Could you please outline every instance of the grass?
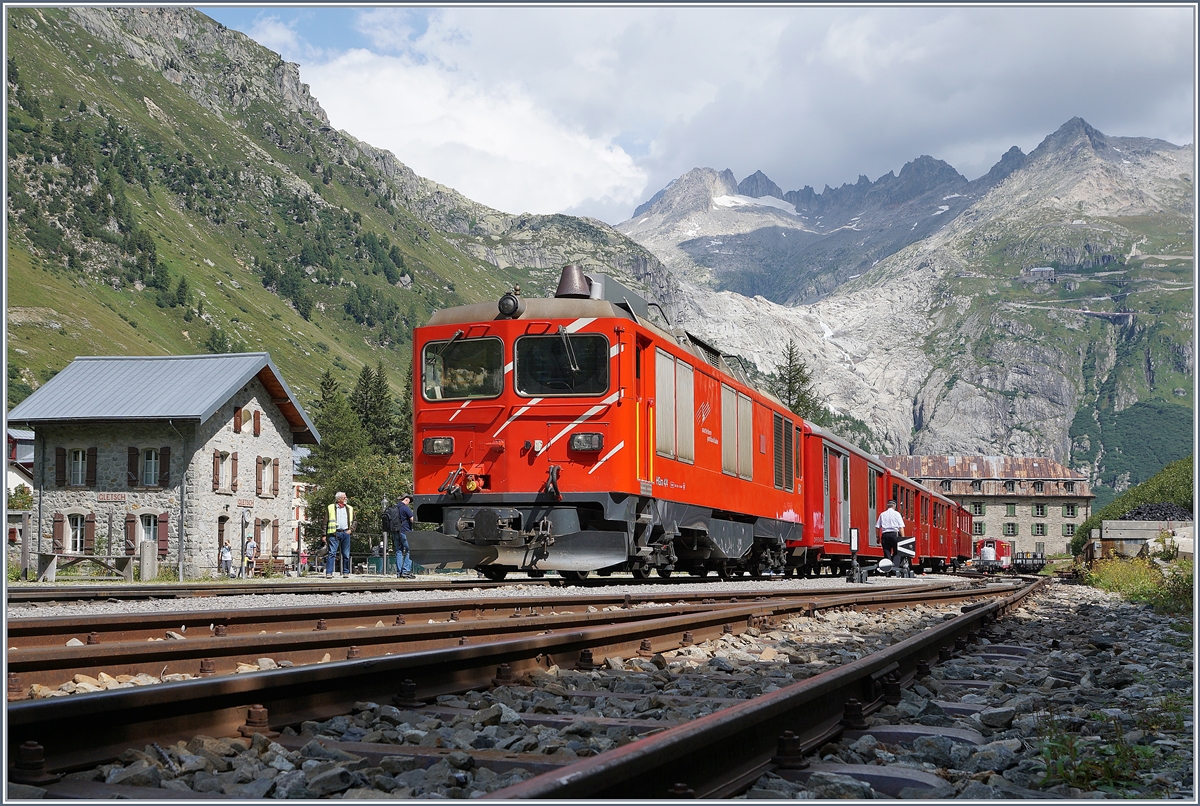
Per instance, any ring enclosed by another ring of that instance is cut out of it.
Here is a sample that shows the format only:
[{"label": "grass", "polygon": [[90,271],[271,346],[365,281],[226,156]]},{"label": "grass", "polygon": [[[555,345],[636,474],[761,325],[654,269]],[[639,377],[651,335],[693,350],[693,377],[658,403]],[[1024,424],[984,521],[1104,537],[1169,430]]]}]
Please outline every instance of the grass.
[{"label": "grass", "polygon": [[1193,608],[1193,562],[1188,560],[1172,563],[1163,568],[1148,559],[1137,558],[1130,560],[1111,559],[1096,561],[1086,576],[1087,584],[1117,593],[1131,601],[1149,604],[1157,611],[1167,613],[1190,613]]},{"label": "grass", "polygon": [[1051,714],[1038,725],[1037,738],[1040,754],[1046,765],[1045,775],[1040,785],[1046,787],[1064,784],[1085,791],[1101,791],[1118,795],[1126,790],[1135,789],[1130,795],[1136,796],[1141,793],[1143,785],[1138,774],[1153,770],[1156,763],[1155,747],[1132,743],[1126,738],[1118,720],[1110,720],[1110,737],[1096,741],[1065,730],[1061,722]]}]

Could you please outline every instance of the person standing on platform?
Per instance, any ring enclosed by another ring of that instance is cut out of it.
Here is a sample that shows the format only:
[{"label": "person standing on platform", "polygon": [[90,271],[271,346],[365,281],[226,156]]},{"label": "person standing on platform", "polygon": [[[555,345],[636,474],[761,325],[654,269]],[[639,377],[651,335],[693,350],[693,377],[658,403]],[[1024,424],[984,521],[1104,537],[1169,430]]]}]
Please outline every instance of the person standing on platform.
[{"label": "person standing on platform", "polygon": [[335,496],[335,502],[328,505],[327,512],[327,528],[326,539],[328,550],[326,561],[326,578],[333,577],[336,556],[340,553],[342,557],[342,577],[349,577],[351,556],[350,544],[355,522],[354,509],[347,502],[346,492],[338,491]]}]

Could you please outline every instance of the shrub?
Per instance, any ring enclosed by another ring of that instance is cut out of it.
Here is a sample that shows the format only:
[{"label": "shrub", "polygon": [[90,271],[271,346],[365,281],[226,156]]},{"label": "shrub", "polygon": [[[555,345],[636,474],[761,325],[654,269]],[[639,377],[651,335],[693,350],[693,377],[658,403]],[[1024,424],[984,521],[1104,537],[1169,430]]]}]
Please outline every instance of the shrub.
[{"label": "shrub", "polygon": [[1109,559],[1097,561],[1085,578],[1088,584],[1117,593],[1132,601],[1147,603],[1162,612],[1178,613],[1191,611],[1193,599],[1193,564],[1190,560],[1174,563],[1162,568],[1149,559],[1136,558],[1132,560]]},{"label": "shrub", "polygon": [[1124,492],[1107,505],[1092,513],[1080,526],[1070,543],[1070,550],[1073,555],[1079,555],[1088,541],[1092,539],[1092,532],[1100,527],[1102,520],[1114,520],[1143,504],[1156,503],[1172,503],[1189,510],[1193,510],[1193,477],[1194,457],[1190,456],[1167,465],[1151,479]]}]

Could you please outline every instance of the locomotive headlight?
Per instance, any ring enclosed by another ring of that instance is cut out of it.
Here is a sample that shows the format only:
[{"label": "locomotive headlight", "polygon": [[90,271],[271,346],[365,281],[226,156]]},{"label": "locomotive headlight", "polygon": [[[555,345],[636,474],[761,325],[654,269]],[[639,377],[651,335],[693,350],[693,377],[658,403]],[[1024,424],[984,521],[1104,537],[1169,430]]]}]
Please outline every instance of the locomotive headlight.
[{"label": "locomotive headlight", "polygon": [[498,310],[501,316],[505,318],[515,318],[521,315],[525,309],[525,301],[512,292],[508,292],[501,297],[498,303]]},{"label": "locomotive headlight", "polygon": [[603,449],[603,435],[600,433],[576,433],[571,436],[570,443],[570,449],[578,451],[584,451],[597,452]]},{"label": "locomotive headlight", "polygon": [[423,452],[427,455],[448,455],[453,453],[453,437],[437,437],[423,439]]}]

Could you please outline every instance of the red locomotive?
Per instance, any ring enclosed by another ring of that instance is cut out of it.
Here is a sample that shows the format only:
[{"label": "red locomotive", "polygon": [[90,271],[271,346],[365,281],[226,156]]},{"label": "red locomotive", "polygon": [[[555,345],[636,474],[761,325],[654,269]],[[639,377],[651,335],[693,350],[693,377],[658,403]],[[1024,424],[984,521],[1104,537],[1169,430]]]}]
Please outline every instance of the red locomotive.
[{"label": "red locomotive", "polygon": [[525,299],[513,291],[498,301],[441,310],[414,332],[414,505],[418,521],[440,524],[440,530],[412,533],[413,559],[427,567],[473,567],[493,580],[519,569],[537,576],[551,569],[570,579],[625,570],[639,577],[685,571],[696,576],[814,570],[848,563],[850,528],[865,536],[859,555],[882,557],[873,521],[888,498],[897,496],[916,544],[910,549],[916,562],[938,565],[968,557],[970,517],[952,502],[884,468],[878,459],[803,421],[773,397],[753,388],[737,361],[681,329],[668,330],[650,320],[650,303],[611,277],[566,266],[553,299]]}]

